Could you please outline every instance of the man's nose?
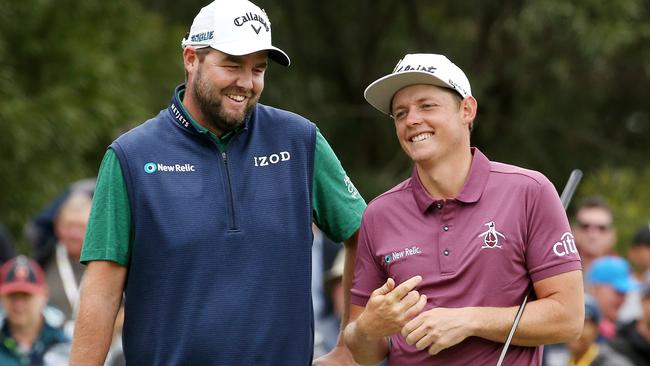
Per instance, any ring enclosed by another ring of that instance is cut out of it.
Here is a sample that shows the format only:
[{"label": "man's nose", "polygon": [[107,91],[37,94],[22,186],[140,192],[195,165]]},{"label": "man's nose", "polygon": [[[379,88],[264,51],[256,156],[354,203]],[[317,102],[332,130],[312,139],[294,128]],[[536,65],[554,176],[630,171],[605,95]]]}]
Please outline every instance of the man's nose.
[{"label": "man's nose", "polygon": [[244,69],[239,73],[237,80],[236,79],[236,84],[238,87],[250,90],[253,88],[253,74],[252,70],[248,70]]},{"label": "man's nose", "polygon": [[417,107],[411,107],[408,111],[408,113],[405,119],[406,124],[409,125],[417,125],[422,123],[422,116],[419,112]]}]

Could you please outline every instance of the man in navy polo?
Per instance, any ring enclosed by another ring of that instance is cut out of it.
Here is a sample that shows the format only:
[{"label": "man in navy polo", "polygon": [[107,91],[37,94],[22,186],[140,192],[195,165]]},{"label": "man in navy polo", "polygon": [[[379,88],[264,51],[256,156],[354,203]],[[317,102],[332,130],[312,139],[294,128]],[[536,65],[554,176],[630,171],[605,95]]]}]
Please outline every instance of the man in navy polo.
[{"label": "man in navy polo", "polygon": [[[217,0],[200,10],[182,44],[186,83],[175,89],[169,108],[115,140],[108,149],[100,167],[90,220],[80,260],[88,264],[82,286],[70,365],[102,365],[111,340],[113,324],[124,294],[123,350],[128,365],[217,365],[302,366],[311,364],[313,348],[313,315],[311,299],[311,269],[312,221],[335,242],[346,241],[347,263],[353,263],[358,229],[365,203],[350,181],[333,151],[314,124],[299,115],[258,103],[269,59],[288,67],[289,57],[271,43],[271,24],[265,12],[248,1]],[[338,365],[354,364],[342,343],[320,361]],[[344,275],[348,288],[353,270],[349,265]]]},{"label": "man in navy polo", "polygon": [[424,365],[495,365],[521,302],[532,285],[535,299],[527,304],[504,365],[540,365],[542,344],[568,341],[579,337],[584,315],[581,264],[565,212],[553,185],[539,172],[490,161],[476,148],[470,146],[470,134],[478,108],[465,73],[444,56],[435,54],[409,54],[402,59],[392,73],[373,82],[365,91],[365,97],[372,106],[393,118],[399,143],[414,163],[412,176],[371,202],[363,215],[351,299],[351,322],[345,332],[346,342],[360,364],[374,364],[387,357],[390,364],[415,366]]}]

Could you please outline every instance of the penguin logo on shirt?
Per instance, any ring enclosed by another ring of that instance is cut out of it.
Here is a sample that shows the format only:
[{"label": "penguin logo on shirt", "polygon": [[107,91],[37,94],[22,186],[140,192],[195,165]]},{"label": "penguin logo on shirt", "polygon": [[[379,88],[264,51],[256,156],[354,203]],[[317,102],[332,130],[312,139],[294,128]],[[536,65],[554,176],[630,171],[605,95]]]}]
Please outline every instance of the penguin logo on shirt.
[{"label": "penguin logo on shirt", "polygon": [[484,232],[478,235],[478,237],[483,237],[483,244],[480,249],[487,248],[501,248],[501,245],[499,245],[499,237],[505,239],[505,236],[496,230],[495,221],[490,221],[490,222],[483,224],[489,228]]}]

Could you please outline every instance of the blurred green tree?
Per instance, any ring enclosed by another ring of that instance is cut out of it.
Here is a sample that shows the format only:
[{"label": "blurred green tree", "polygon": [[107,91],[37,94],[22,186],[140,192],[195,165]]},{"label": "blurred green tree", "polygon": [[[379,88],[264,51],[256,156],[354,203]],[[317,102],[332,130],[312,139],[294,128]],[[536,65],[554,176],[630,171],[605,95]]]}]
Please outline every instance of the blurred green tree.
[{"label": "blurred green tree", "polygon": [[179,32],[165,26],[160,16],[146,13],[138,4],[125,0],[104,1],[100,0],[24,0],[3,3],[0,13],[0,116],[3,132],[0,136],[0,222],[7,224],[17,237],[26,221],[72,181],[96,174],[98,164],[106,147],[119,131],[150,116],[152,111],[161,107],[161,98],[168,99],[171,95],[170,86],[182,79],[180,59],[174,51],[179,49]]},{"label": "blurred green tree", "polygon": [[[646,165],[650,150],[650,2],[641,0],[595,0],[575,1],[553,0],[487,0],[478,2],[409,0],[331,0],[326,2],[295,0],[256,0],[271,15],[274,42],[292,56],[292,66],[287,69],[271,64],[261,102],[297,112],[315,121],[332,145],[365,198],[371,199],[408,176],[411,166],[396,140],[391,119],[372,109],[363,99],[363,91],[370,82],[389,72],[405,53],[429,52],[446,54],[467,73],[480,106],[472,142],[493,159],[542,171],[561,189],[572,168],[583,168],[587,177],[625,168],[634,173]],[[0,120],[6,131],[0,137],[1,220],[8,224],[16,236],[25,220],[72,180],[95,174],[104,148],[118,132],[149,117],[166,104],[173,86],[183,80],[179,43],[199,9],[210,0],[143,0],[137,1],[26,0],[4,4],[0,12]],[[608,198],[615,192],[603,190],[602,195]]]}]

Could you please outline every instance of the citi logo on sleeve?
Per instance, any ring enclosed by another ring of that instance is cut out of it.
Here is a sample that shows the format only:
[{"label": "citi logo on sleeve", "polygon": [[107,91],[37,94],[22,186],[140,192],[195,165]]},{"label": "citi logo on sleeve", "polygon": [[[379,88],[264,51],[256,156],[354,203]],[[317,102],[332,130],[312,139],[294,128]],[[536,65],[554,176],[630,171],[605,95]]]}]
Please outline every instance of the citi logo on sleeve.
[{"label": "citi logo on sleeve", "polygon": [[147,162],[143,167],[145,173],[149,174],[167,172],[172,172],[185,173],[196,172],[196,168],[195,165],[188,163],[180,163],[166,164],[151,162]]},{"label": "citi logo on sleeve", "polygon": [[556,256],[562,257],[573,254],[578,253],[574,238],[571,232],[565,232],[561,237],[559,241],[555,242],[553,246],[553,251]]}]

